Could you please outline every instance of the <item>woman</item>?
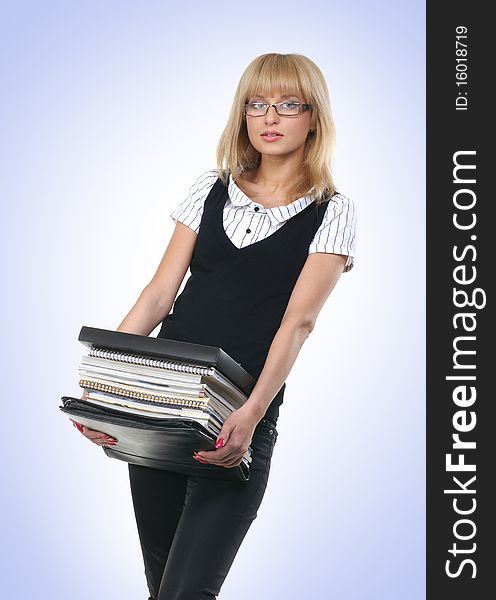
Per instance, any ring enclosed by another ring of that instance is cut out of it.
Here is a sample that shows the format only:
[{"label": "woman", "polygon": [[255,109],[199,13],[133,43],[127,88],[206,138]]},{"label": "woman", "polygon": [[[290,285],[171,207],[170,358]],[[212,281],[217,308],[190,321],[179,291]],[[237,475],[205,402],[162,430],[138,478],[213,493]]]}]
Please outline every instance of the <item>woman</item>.
[{"label": "woman", "polygon": [[[336,191],[330,169],[335,134],[326,82],[317,65],[303,55],[269,53],[252,60],[240,79],[231,112],[217,149],[218,168],[203,173],[191,187],[189,196],[170,214],[177,224],[157,271],[117,330],[148,336],[162,322],[158,336],[221,347],[254,376],[256,382],[245,404],[225,419],[214,450],[195,453],[193,459],[229,468],[239,465],[249,444],[254,452],[248,483],[195,477],[129,464],[130,486],[151,600],[196,600],[216,597],[261,503],[267,485],[271,459],[278,433],[276,427],[287,377],[324,304],[343,271],[352,269],[355,244],[356,209],[352,201]],[[111,445],[116,441],[103,433],[78,426],[84,435],[98,445]],[[192,273],[176,301],[175,297],[189,267]]]}]

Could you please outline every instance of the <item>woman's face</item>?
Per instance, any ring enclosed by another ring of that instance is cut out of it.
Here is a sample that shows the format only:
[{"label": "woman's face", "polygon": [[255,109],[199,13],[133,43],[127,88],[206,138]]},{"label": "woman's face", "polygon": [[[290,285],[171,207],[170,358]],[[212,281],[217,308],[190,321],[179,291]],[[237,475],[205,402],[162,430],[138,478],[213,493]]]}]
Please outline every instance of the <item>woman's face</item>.
[{"label": "woman's face", "polygon": [[[262,154],[282,157],[297,152],[303,153],[303,150],[311,124],[311,108],[295,116],[279,116],[274,107],[269,107],[266,116],[254,116],[246,115],[247,130],[250,141],[256,150]],[[281,96],[277,90],[275,95],[267,97],[256,95],[249,98],[249,102],[263,102],[269,104],[276,104],[280,102],[295,102],[306,103],[306,99],[298,95]],[[265,137],[261,134],[268,131],[274,131],[280,133],[281,137]]]}]

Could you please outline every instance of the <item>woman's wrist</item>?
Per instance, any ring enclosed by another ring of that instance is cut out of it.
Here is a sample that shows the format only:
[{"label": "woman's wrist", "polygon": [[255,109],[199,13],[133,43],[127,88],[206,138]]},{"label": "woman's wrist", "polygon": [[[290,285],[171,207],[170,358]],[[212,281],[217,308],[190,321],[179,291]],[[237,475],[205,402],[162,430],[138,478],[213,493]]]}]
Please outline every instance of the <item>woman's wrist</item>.
[{"label": "woman's wrist", "polygon": [[260,408],[253,402],[250,403],[249,398],[245,403],[240,409],[248,415],[248,418],[252,420],[254,427],[258,424],[265,414],[265,410],[262,412]]}]

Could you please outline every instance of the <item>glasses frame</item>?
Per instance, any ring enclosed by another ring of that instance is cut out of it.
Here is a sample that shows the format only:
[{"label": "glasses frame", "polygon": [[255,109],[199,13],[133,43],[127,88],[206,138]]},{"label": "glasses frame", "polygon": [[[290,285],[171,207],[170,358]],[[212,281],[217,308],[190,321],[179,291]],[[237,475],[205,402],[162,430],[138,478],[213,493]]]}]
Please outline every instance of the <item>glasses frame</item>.
[{"label": "glasses frame", "polygon": [[278,107],[282,104],[288,103],[286,101],[275,104],[270,104],[259,102],[266,105],[266,109],[263,114],[255,115],[251,115],[247,114],[247,107],[249,104],[253,104],[253,102],[246,102],[244,105],[244,115],[256,118],[259,117],[266,116],[267,113],[270,107],[274,107],[278,115],[284,117],[288,117],[290,118],[299,116],[303,112],[312,108],[312,105],[308,103],[292,102],[293,104],[297,104],[299,109],[297,114],[291,115],[287,115],[279,113]]}]

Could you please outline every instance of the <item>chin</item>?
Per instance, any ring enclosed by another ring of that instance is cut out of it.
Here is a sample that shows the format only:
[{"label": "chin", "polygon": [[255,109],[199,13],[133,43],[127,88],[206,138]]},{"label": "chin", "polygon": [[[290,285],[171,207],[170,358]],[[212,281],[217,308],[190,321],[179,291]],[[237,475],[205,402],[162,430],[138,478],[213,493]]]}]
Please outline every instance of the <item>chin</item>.
[{"label": "chin", "polygon": [[258,152],[262,154],[275,154],[286,153],[292,151],[292,148],[288,149],[288,147],[283,145],[278,142],[273,143],[268,143],[261,145],[253,145]]}]

